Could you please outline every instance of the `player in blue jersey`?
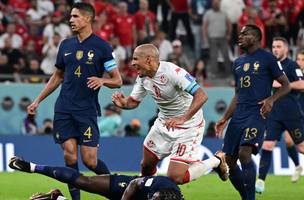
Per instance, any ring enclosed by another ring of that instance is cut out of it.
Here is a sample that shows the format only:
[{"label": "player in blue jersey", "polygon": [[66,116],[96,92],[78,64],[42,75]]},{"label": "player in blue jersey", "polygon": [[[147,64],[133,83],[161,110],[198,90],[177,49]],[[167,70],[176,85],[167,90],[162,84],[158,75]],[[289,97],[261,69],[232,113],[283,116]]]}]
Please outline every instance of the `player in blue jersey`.
[{"label": "player in blue jersey", "polygon": [[[277,58],[280,62],[282,66],[285,73],[290,81],[292,90],[284,97],[280,99],[274,103],[272,111],[267,121],[267,128],[265,140],[262,147],[262,151],[260,161],[259,174],[259,178],[256,183],[256,192],[260,193],[264,192],[265,188],[265,181],[268,171],[270,167],[272,152],[276,144],[280,139],[283,132],[286,130],[288,131],[299,152],[304,153],[304,129],[303,120],[304,114],[300,102],[301,91],[299,91],[304,89],[304,79],[303,74],[297,63],[288,58],[288,43],[286,39],[282,37],[275,37],[272,44],[272,49],[273,53]],[[281,85],[274,81],[274,88],[280,88]]]},{"label": "player in blue jersey", "polygon": [[[99,141],[99,132],[97,124],[97,116],[100,115],[100,107],[98,101],[98,94],[100,87],[105,86],[111,88],[121,87],[122,81],[118,68],[112,55],[112,49],[110,45],[92,32],[92,25],[95,15],[94,9],[90,4],[84,3],[75,3],[72,8],[71,13],[70,24],[72,29],[76,34],[75,36],[62,41],[59,48],[56,63],[56,70],[40,94],[28,108],[28,114],[33,115],[41,102],[57,88],[61,83],[61,90],[55,105],[54,126],[54,138],[57,143],[61,144],[64,154],[64,159],[67,166],[78,170],[78,145],[80,145],[80,153],[83,163],[90,169],[98,174],[110,173],[106,166],[102,161],[97,159],[97,152]],[[70,186],[71,195],[73,200],[79,200],[80,196],[79,191]],[[103,78],[104,72],[107,72],[108,76]]]},{"label": "player in blue jersey", "polygon": [[[113,175],[86,176],[80,174],[77,170],[66,167],[55,167],[35,164],[31,162],[29,162],[17,157],[10,158],[9,166],[13,169],[30,173],[38,173],[55,179],[62,182],[71,184],[77,188],[93,193],[101,195],[112,200],[158,200],[182,200],[183,197],[179,188],[170,178],[161,176],[155,176],[141,177],[135,176]],[[38,194],[35,199],[50,199],[51,193],[47,194]]]},{"label": "player in blue jersey", "polygon": [[[256,167],[251,157],[252,154],[257,154],[263,142],[264,134],[266,127],[266,117],[271,110],[274,102],[281,97],[290,91],[289,81],[276,59],[272,54],[260,48],[261,37],[261,31],[256,25],[245,25],[241,30],[239,35],[238,44],[245,53],[234,61],[232,68],[234,74],[236,85],[235,94],[224,116],[216,124],[216,132],[219,137],[221,135],[229,120],[231,118],[225,134],[223,150],[226,154],[226,161],[230,168],[230,174],[229,178],[233,185],[239,192],[243,200],[255,200],[255,194]],[[283,86],[271,95],[272,84],[275,79]],[[242,167],[242,171],[236,163],[239,158]]]}]

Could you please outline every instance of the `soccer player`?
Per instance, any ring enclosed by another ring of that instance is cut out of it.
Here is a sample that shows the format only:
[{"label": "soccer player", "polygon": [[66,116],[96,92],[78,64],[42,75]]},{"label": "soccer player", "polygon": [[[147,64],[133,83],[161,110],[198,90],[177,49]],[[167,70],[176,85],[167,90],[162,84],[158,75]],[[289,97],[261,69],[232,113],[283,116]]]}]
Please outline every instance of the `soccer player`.
[{"label": "soccer player", "polygon": [[[216,134],[220,137],[230,118],[231,119],[227,128],[224,140],[223,152],[226,153],[226,161],[230,168],[230,180],[235,188],[240,194],[243,200],[255,200],[255,190],[256,168],[254,161],[252,159],[252,154],[257,154],[263,142],[264,134],[266,127],[266,120],[267,114],[271,111],[273,103],[282,96],[288,93],[290,90],[289,82],[281,66],[275,57],[270,53],[260,48],[261,38],[261,31],[256,25],[245,25],[241,30],[239,34],[238,43],[239,46],[245,53],[235,60],[232,67],[236,84],[235,94],[225,114],[216,124]],[[282,86],[271,96],[272,83],[275,78]],[[242,171],[237,164],[238,158],[240,160]]]},{"label": "soccer player", "polygon": [[[304,88],[304,80],[303,74],[297,63],[288,58],[288,53],[289,49],[287,40],[282,37],[274,37],[272,45],[272,51],[273,53],[281,63],[282,67],[288,78],[292,89],[288,95],[275,102],[271,113],[267,122],[267,130],[265,140],[263,144],[262,149],[260,161],[259,173],[259,177],[256,183],[256,192],[260,193],[264,192],[265,188],[265,180],[270,166],[273,148],[280,139],[282,134],[286,130],[288,131],[299,152],[304,154],[304,132],[303,117],[304,117],[302,108],[300,104],[300,100],[301,92]],[[275,82],[274,85],[276,87],[280,87],[280,85]],[[297,155],[297,152],[293,153]]]},{"label": "soccer player", "polygon": [[151,44],[145,44],[137,47],[134,51],[131,65],[138,70],[138,76],[136,82],[130,96],[126,97],[121,93],[117,92],[112,95],[113,102],[119,107],[126,109],[132,109],[136,108],[147,94],[151,95],[159,107],[159,113],[157,118],[144,141],[143,156],[141,163],[141,172],[143,176],[149,176],[156,173],[156,166],[159,161],[165,157],[170,156],[170,161],[167,175],[178,184],[186,183],[199,177],[214,168],[218,168],[217,172],[222,180],[228,180],[228,169],[222,152],[217,152],[215,156],[201,162],[199,156],[199,149],[203,136],[203,132],[205,124],[201,107],[207,101],[207,96],[203,90],[188,72],[172,63],[168,62],[159,61],[159,53],[157,48]]},{"label": "soccer player", "polygon": [[[94,176],[85,176],[81,174],[76,170],[68,167],[55,167],[35,164],[31,162],[29,162],[17,157],[13,157],[10,159],[9,166],[13,169],[30,173],[36,173],[44,175],[65,183],[72,185],[77,188],[84,190],[88,192],[98,194],[112,200],[158,200],[182,200],[183,197],[179,188],[170,178],[161,176],[137,177],[139,176],[110,175],[111,174]],[[47,194],[42,194],[35,199],[46,199],[52,195],[52,192]]]},{"label": "soccer player", "polygon": [[[72,31],[77,34],[73,37],[63,40],[59,48],[56,63],[56,70],[40,94],[28,108],[28,113],[35,116],[35,111],[38,107],[40,102],[44,100],[49,95],[61,84],[61,90],[55,105],[54,126],[54,136],[55,142],[60,144],[63,150],[65,162],[67,166],[78,170],[77,158],[78,154],[78,145],[80,145],[80,153],[82,160],[86,167],[98,174],[106,174],[110,172],[102,161],[97,159],[97,150],[99,142],[99,132],[97,124],[97,115],[100,115],[100,107],[98,101],[98,96],[99,88],[103,86],[114,88],[122,86],[122,80],[112,54],[112,49],[108,43],[101,39],[92,32],[92,25],[95,15],[94,9],[90,4],[84,3],[75,3],[72,8],[71,13],[70,23]],[[80,200],[80,195],[79,191],[73,187],[69,187],[70,192],[73,200]],[[109,77],[103,77],[104,72],[108,73]]]}]

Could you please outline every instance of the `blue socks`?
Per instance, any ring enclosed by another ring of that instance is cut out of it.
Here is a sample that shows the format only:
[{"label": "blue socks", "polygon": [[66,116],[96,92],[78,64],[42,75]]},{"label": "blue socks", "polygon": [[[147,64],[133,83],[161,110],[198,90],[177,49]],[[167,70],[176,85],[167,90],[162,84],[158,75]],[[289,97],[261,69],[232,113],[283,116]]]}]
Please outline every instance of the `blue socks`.
[{"label": "blue socks", "polygon": [[270,151],[262,149],[261,154],[260,162],[259,167],[259,179],[265,180],[270,167],[272,156],[272,151]]},{"label": "blue socks", "polygon": [[[73,186],[74,185],[68,184],[68,188],[71,196],[72,198],[72,200],[80,200],[80,190]],[[76,162],[75,164],[69,165],[65,165],[68,167],[73,169],[78,172],[79,175],[78,163]],[[68,181],[67,183],[69,183]]]},{"label": "blue socks", "polygon": [[244,181],[244,185],[247,192],[247,200],[255,200],[255,190],[256,172],[256,166],[253,160],[252,159],[249,163],[243,164],[242,165],[242,169]]},{"label": "blue socks", "polygon": [[77,170],[66,167],[55,167],[40,165],[36,165],[34,172],[37,173],[42,174],[46,176],[50,177],[62,182],[66,183],[75,184],[76,179],[80,176],[80,174]]},{"label": "blue socks", "polygon": [[294,144],[293,146],[289,147],[287,147],[288,154],[290,158],[291,158],[295,165],[295,166],[299,166],[299,157],[298,152]]},{"label": "blue socks", "polygon": [[102,161],[98,159],[97,162],[97,164],[95,168],[89,168],[89,169],[99,175],[104,174],[110,174],[110,172],[105,163]]},{"label": "blue socks", "polygon": [[237,189],[242,198],[242,200],[246,200],[247,199],[246,195],[246,191],[244,185],[244,183],[243,174],[238,165],[237,165],[235,169],[230,169],[230,174],[229,178],[234,187]]}]

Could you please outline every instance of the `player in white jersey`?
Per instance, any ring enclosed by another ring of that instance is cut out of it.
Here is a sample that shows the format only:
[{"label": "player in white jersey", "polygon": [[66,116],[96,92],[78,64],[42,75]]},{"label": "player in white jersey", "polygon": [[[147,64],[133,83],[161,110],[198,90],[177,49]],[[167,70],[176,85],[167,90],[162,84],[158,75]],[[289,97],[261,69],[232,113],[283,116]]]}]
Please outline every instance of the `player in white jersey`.
[{"label": "player in white jersey", "polygon": [[228,180],[228,168],[222,152],[217,152],[215,156],[203,161],[198,157],[199,149],[203,137],[204,127],[204,121],[201,107],[206,102],[208,97],[192,76],[188,72],[172,63],[159,61],[159,53],[157,48],[151,44],[145,44],[137,47],[134,51],[132,62],[132,66],[136,68],[138,72],[138,76],[132,92],[127,98],[121,93],[118,92],[113,94],[112,99],[117,106],[126,109],[131,109],[136,108],[146,95],[149,94],[153,97],[158,106],[160,111],[158,117],[147,136],[144,142],[143,157],[141,164],[141,172],[143,176],[152,175],[156,173],[156,166],[159,161],[165,157],[170,156],[170,162],[167,175],[179,184],[186,183],[199,177],[215,167],[222,180]]}]

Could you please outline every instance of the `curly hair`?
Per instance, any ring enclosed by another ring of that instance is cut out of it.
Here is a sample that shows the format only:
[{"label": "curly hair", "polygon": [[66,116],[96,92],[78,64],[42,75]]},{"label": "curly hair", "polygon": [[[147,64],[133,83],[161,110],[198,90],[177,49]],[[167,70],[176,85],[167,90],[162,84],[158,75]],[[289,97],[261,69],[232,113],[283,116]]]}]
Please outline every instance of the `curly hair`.
[{"label": "curly hair", "polygon": [[159,194],[160,200],[186,200],[183,197],[183,196],[180,191],[178,191],[174,189],[169,188],[165,188],[160,190],[159,189]]}]

